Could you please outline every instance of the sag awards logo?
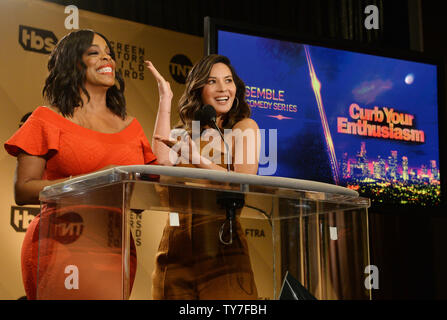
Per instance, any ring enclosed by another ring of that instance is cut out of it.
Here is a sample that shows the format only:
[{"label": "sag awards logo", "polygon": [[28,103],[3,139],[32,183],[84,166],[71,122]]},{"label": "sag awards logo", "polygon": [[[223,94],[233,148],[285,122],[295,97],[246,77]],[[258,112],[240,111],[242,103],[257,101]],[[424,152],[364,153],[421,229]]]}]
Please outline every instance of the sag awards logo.
[{"label": "sag awards logo", "polygon": [[129,223],[133,234],[134,240],[136,246],[141,246],[142,242],[142,219],[143,217],[141,213],[144,210],[135,209],[131,209],[130,219]]},{"label": "sag awards logo", "polygon": [[176,54],[170,61],[169,66],[169,70],[172,77],[175,81],[181,84],[185,84],[186,82],[186,78],[193,65],[189,58],[184,55],[180,54]]},{"label": "sag awards logo", "polygon": [[45,30],[23,25],[19,25],[19,44],[22,46],[24,50],[45,54],[49,54],[53,49],[58,42],[57,38],[52,31]]},{"label": "sag awards logo", "polygon": [[115,53],[116,71],[120,73],[123,78],[138,80],[144,80],[145,65],[144,64],[145,48],[137,45],[118,41],[109,41]]}]

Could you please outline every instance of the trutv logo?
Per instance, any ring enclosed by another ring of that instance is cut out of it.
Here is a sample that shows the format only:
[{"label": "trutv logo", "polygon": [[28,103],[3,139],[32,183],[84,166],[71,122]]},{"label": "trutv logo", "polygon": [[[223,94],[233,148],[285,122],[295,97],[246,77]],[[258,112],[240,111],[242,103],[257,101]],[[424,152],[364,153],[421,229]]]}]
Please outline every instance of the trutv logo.
[{"label": "trutv logo", "polygon": [[45,30],[31,27],[22,25],[19,25],[19,42],[22,47],[26,50],[45,54],[49,54],[53,49],[58,42],[57,38],[52,31]]}]

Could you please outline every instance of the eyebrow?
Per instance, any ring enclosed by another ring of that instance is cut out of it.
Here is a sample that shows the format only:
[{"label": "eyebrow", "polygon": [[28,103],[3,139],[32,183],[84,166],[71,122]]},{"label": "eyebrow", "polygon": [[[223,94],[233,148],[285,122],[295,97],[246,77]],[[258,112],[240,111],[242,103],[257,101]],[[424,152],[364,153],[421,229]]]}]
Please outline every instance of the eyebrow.
[{"label": "eyebrow", "polygon": [[[234,76],[230,75],[228,75],[226,76],[222,77],[225,78],[231,77],[231,78]],[[208,78],[216,78],[218,77],[212,76],[208,76]]]},{"label": "eyebrow", "polygon": [[[96,44],[91,44],[89,48],[89,49],[93,47],[100,48],[100,46]],[[109,49],[108,45],[106,45],[105,50],[109,50],[110,52],[110,47]]]}]

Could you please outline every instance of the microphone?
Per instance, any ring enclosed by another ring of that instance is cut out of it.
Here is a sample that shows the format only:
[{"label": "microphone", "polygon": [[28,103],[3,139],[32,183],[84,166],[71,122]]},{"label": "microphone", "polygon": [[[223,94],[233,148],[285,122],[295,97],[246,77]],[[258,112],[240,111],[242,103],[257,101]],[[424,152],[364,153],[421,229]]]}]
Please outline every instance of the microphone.
[{"label": "microphone", "polygon": [[217,127],[216,123],[216,119],[217,115],[215,109],[211,105],[207,104],[208,105],[204,105],[197,110],[194,114],[195,121],[196,120],[197,120],[201,122],[201,126],[204,125],[216,126]]},{"label": "microphone", "polygon": [[217,125],[216,122],[216,118],[217,116],[216,111],[212,105],[206,104],[208,105],[204,105],[197,110],[194,114],[194,119],[200,121],[200,126],[208,125],[212,127],[217,130],[220,135],[223,142],[226,150],[226,154],[227,170],[229,172],[231,171],[230,166],[230,152],[229,147],[225,140],[223,135],[220,129]]},{"label": "microphone", "polygon": [[[226,212],[226,219],[219,231],[219,239],[222,244],[227,245],[231,245],[233,241],[233,221],[235,220],[236,210],[242,208],[244,205],[244,194],[222,193],[222,192],[217,194],[217,202]],[[230,172],[230,150],[219,127],[217,126],[216,121],[217,114],[213,106],[207,104],[198,109],[194,114],[194,119],[200,121],[200,127],[207,125],[217,130],[221,137],[226,149],[227,171]],[[229,227],[229,239],[224,241],[223,237],[224,229],[228,221]]]}]

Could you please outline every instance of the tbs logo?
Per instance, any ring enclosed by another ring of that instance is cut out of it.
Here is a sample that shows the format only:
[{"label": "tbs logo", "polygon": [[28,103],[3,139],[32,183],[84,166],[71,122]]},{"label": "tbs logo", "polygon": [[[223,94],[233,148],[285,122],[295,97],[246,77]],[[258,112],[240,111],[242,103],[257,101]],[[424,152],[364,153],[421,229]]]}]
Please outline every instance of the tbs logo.
[{"label": "tbs logo", "polygon": [[38,206],[37,208],[20,206],[11,206],[11,214],[10,223],[16,232],[26,232],[31,222],[34,218],[40,212],[40,208]]},{"label": "tbs logo", "polygon": [[19,42],[22,47],[26,50],[45,54],[49,54],[54,48],[58,41],[57,37],[55,36],[53,32],[23,25],[19,25]]}]

